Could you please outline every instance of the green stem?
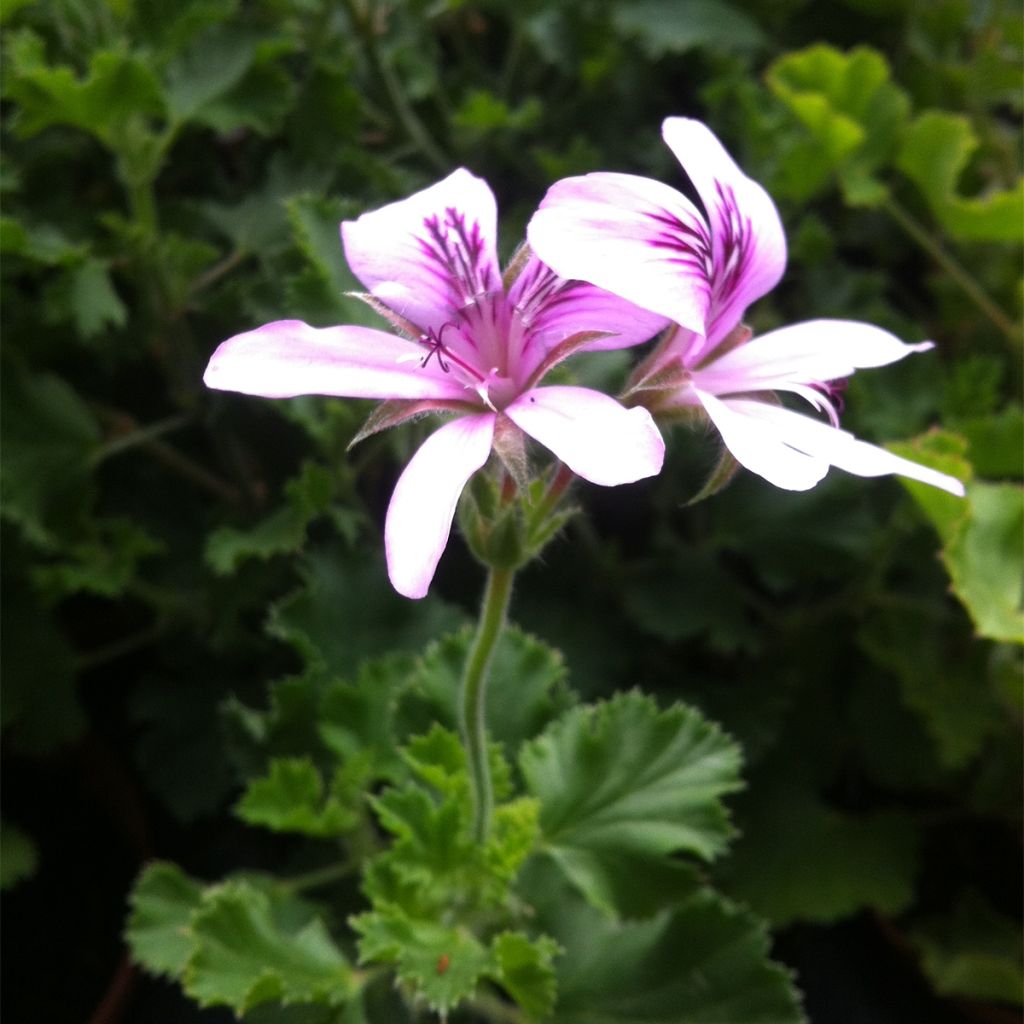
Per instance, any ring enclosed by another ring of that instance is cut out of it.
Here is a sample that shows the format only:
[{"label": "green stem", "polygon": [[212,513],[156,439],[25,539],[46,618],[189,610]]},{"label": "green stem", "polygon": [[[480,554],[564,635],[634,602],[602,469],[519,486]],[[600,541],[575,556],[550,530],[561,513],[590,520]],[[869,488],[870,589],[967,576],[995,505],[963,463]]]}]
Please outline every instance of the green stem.
[{"label": "green stem", "polygon": [[377,42],[372,9],[366,6],[362,7],[354,0],[346,0],[349,17],[363,43],[368,60],[383,84],[395,116],[408,138],[438,171],[447,172],[451,167],[451,161],[432,137],[406,97],[402,84],[380,51]]},{"label": "green stem", "polygon": [[357,866],[352,860],[347,859],[310,872],[284,879],[280,883],[281,887],[290,893],[300,892],[326,885],[350,876],[355,873]]},{"label": "green stem", "polygon": [[974,278],[901,204],[891,198],[884,203],[884,208],[912,239],[920,245],[959,286],[981,311],[1012,343],[1017,344],[1021,331],[984,290]]},{"label": "green stem", "polygon": [[486,685],[493,655],[505,624],[515,570],[492,568],[489,574],[476,635],[468,657],[462,683],[461,706],[461,726],[469,764],[473,803],[474,835],[478,842],[486,841],[494,801],[486,734]]}]

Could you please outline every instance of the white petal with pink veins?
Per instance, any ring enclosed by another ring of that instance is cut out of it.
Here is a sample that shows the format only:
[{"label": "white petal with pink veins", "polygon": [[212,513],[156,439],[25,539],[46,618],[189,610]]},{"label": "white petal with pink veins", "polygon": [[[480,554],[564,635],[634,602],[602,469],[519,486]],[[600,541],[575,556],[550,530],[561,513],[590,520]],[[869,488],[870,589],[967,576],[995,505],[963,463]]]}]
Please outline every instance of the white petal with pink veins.
[{"label": "white petal with pink veins", "polygon": [[700,121],[672,116],[663,123],[662,135],[693,183],[707,212],[710,223],[714,261],[711,321],[707,325],[708,347],[713,347],[739,323],[747,307],[774,287],[782,276],[786,262],[785,234],[775,205],[764,189],[742,172],[714,134]]},{"label": "white petal with pink veins", "polygon": [[870,477],[893,474],[903,475],[960,496],[964,494],[963,484],[954,478],[860,440],[845,431],[775,405],[750,399],[720,399],[699,391],[700,398],[731,452],[743,465],[781,487],[794,490],[804,490],[818,482],[831,465],[859,476]]},{"label": "white petal with pink veins", "polygon": [[711,242],[707,225],[695,206],[678,191],[653,180],[626,174],[598,173],[561,180],[550,188],[527,228],[529,243],[539,258],[563,278],[583,280],[703,334],[710,303],[710,279]]},{"label": "white petal with pink veins", "polygon": [[719,395],[743,391],[776,389],[803,383],[823,383],[850,376],[858,369],[883,366],[897,361],[912,353],[926,351],[934,346],[929,342],[905,344],[889,332],[870,324],[852,321],[823,319],[799,323],[772,331],[740,345],[695,372],[700,388]]},{"label": "white petal with pink veins", "polygon": [[420,365],[429,351],[412,341],[363,326],[315,328],[296,320],[281,320],[232,337],[216,348],[203,378],[208,387],[273,398],[292,397],[302,395],[328,395],[358,398],[435,398],[473,401],[475,396],[454,375],[444,373],[437,364]]},{"label": "white petal with pink veins", "polygon": [[425,596],[447,542],[459,498],[467,481],[487,461],[494,433],[495,413],[485,413],[462,417],[446,424],[430,435],[413,456],[398,480],[389,505],[385,527],[385,541],[389,577],[396,590],[408,598],[421,598]]},{"label": "white petal with pink veins", "polygon": [[352,271],[379,300],[425,331],[439,331],[445,323],[457,322],[459,310],[476,298],[502,288],[496,252],[497,216],[495,197],[485,181],[460,168],[438,184],[340,225],[346,255]]},{"label": "white petal with pink veins", "polygon": [[552,386],[536,388],[526,392],[503,411],[519,427],[550,450],[576,474],[596,484],[614,486],[631,482],[657,474],[664,460],[664,442],[649,412],[641,408],[628,409],[607,395],[581,387]]}]

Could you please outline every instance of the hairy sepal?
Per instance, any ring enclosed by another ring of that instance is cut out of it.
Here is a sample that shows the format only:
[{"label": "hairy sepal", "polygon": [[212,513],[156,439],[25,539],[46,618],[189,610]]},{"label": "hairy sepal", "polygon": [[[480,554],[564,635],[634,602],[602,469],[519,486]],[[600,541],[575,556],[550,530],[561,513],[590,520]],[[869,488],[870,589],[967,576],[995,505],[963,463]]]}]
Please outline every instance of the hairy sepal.
[{"label": "hairy sepal", "polygon": [[480,411],[470,403],[463,403],[455,401],[430,399],[414,400],[393,399],[385,401],[376,406],[360,429],[347,446],[347,450],[351,450],[358,443],[375,434],[434,412],[459,414]]}]

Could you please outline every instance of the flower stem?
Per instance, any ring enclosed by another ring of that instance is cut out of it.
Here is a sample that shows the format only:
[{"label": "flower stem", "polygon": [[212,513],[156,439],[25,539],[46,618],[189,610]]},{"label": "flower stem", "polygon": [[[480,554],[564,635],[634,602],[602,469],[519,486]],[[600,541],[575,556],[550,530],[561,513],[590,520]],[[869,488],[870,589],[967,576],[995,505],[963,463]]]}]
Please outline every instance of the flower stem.
[{"label": "flower stem", "polygon": [[958,285],[988,319],[1015,345],[1020,337],[1020,330],[1006,314],[984,290],[971,274],[899,203],[891,198],[884,203],[884,208],[908,235],[913,238]]},{"label": "flower stem", "polygon": [[478,842],[486,841],[494,801],[486,733],[486,685],[495,648],[504,628],[515,570],[491,568],[489,574],[476,635],[467,660],[462,683],[461,704],[461,727],[469,764],[473,807],[473,821],[474,835]]}]

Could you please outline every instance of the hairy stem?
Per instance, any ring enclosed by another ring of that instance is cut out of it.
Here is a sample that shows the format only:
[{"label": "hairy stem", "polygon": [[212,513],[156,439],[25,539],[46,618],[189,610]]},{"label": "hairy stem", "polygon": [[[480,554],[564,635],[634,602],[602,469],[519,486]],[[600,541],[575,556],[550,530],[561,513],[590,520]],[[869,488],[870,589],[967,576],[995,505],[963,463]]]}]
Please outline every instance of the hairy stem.
[{"label": "hairy stem", "polygon": [[486,726],[486,685],[495,648],[504,628],[514,576],[514,569],[490,569],[476,634],[467,660],[462,683],[461,704],[461,727],[469,764],[473,804],[473,824],[475,837],[480,843],[487,839],[494,800],[488,753]]}]

